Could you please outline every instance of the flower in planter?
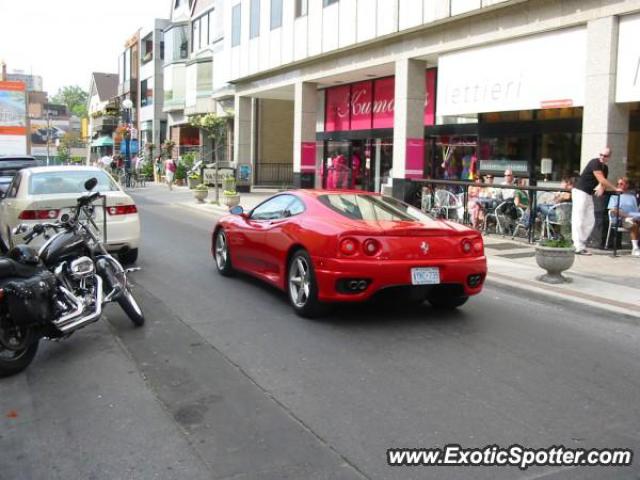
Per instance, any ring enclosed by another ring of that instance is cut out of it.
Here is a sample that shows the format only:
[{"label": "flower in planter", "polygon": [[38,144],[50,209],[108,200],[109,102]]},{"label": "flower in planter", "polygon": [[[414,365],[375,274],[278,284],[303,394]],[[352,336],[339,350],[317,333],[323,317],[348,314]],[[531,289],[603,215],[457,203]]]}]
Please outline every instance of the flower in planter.
[{"label": "flower in planter", "polygon": [[194,186],[194,191],[208,191],[208,186],[204,184],[200,183],[202,184],[198,184],[195,188]]},{"label": "flower in planter", "polygon": [[557,239],[543,239],[539,241],[539,246],[543,247],[556,248],[573,248],[573,244],[572,241],[564,238]]}]

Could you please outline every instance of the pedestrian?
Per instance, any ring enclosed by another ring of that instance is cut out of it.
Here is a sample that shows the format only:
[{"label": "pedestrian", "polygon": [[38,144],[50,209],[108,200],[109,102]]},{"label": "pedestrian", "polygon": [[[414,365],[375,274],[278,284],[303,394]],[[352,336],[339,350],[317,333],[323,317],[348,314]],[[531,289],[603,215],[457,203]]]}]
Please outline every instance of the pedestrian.
[{"label": "pedestrian", "polygon": [[606,189],[620,191],[612,183],[607,180],[608,168],[607,164],[611,155],[610,147],[604,147],[600,153],[598,158],[594,158],[589,161],[578,178],[571,194],[572,198],[572,238],[576,254],[583,255],[592,255],[586,248],[586,244],[595,224],[594,206],[593,195],[602,196]]},{"label": "pedestrian", "polygon": [[175,162],[171,157],[165,161],[165,179],[168,185],[170,192],[172,189],[175,173],[177,169]]}]

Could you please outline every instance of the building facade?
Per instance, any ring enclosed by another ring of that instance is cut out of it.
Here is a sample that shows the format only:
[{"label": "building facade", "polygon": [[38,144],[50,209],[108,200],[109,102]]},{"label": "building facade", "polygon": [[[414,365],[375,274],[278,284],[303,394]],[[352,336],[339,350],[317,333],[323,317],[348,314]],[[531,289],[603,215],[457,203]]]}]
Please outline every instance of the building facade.
[{"label": "building facade", "polygon": [[88,105],[87,109],[89,120],[88,132],[89,136],[87,160],[90,164],[105,155],[113,155],[114,151],[113,135],[120,121],[120,107],[117,98],[117,92],[119,80],[118,74],[94,72],[91,77],[88,98]]},{"label": "building facade", "polygon": [[231,84],[235,87],[234,161],[251,166],[254,184],[260,183],[260,169],[269,163],[290,164],[295,184],[303,187],[344,186],[378,191],[388,184],[399,198],[405,196],[415,179],[428,178],[468,179],[483,173],[501,173],[506,167],[533,182],[543,180],[555,181],[576,173],[606,145],[612,146],[611,177],[625,173],[640,181],[640,79],[637,74],[640,56],[640,1],[458,0],[231,0],[225,3],[224,48],[214,55],[213,92]]}]

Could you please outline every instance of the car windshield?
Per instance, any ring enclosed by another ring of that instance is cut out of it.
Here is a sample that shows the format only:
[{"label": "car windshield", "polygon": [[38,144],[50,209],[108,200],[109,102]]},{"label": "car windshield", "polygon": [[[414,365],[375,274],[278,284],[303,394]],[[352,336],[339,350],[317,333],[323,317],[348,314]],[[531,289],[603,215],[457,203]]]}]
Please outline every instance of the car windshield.
[{"label": "car windshield", "polygon": [[425,222],[432,219],[428,215],[417,209],[405,203],[390,197],[365,194],[358,194],[346,193],[344,194],[329,194],[318,197],[320,202],[332,210],[348,218],[356,220],[375,221],[414,221]]},{"label": "car windshield", "polygon": [[109,191],[117,191],[118,187],[110,177],[105,172],[97,171],[55,171],[53,172],[45,172],[35,173],[31,175],[29,187],[29,192],[31,195],[54,194],[81,194],[86,192],[84,185],[87,180],[94,177],[98,180],[97,187],[93,190],[102,192]]}]

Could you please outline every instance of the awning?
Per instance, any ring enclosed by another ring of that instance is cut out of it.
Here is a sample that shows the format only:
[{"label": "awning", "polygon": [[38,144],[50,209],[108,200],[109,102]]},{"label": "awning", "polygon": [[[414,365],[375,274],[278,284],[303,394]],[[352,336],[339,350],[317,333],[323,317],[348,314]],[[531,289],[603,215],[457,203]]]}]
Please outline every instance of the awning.
[{"label": "awning", "polygon": [[95,140],[91,143],[91,147],[113,147],[114,144],[112,138],[108,136],[102,136]]},{"label": "awning", "polygon": [[[134,139],[129,140],[130,146],[130,154],[133,155],[137,154],[139,151],[139,147],[138,140]],[[120,151],[122,154],[126,154],[126,140],[123,140],[120,145]]]}]

